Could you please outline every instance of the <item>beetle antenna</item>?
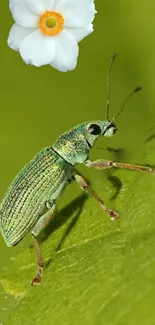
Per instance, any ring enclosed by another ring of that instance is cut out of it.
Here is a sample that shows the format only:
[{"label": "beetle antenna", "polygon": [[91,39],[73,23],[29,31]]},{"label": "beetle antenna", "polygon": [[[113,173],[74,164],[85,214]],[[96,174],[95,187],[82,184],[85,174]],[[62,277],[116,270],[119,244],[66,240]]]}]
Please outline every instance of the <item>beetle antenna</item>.
[{"label": "beetle antenna", "polygon": [[120,110],[116,115],[111,121],[112,122],[113,122],[120,116],[124,109],[126,105],[126,104],[131,97],[136,93],[142,90],[142,88],[143,87],[139,86],[135,88],[126,98],[123,104],[121,109]]},{"label": "beetle antenna", "polygon": [[109,67],[107,75],[107,92],[106,107],[106,115],[108,121],[109,119],[109,114],[110,98],[110,79],[112,67],[115,60],[117,56],[117,53],[115,53],[112,57],[110,61]]}]

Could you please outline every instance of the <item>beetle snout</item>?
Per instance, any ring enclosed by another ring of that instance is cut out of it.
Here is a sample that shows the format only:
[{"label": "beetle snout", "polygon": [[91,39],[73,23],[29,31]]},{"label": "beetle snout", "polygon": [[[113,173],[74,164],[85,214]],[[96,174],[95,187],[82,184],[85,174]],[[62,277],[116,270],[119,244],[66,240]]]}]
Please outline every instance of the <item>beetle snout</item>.
[{"label": "beetle snout", "polygon": [[108,137],[112,136],[116,133],[117,129],[116,125],[112,122],[112,123],[109,122],[108,126],[105,128],[102,134],[103,135]]}]

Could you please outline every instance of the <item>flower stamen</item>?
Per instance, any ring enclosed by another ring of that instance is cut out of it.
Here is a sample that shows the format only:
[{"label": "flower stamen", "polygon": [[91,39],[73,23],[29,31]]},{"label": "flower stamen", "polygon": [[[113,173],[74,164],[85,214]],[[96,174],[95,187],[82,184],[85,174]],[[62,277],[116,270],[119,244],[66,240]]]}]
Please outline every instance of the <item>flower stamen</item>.
[{"label": "flower stamen", "polygon": [[63,16],[59,13],[58,12],[50,11],[47,10],[41,15],[39,20],[38,23],[40,29],[43,34],[49,36],[53,36],[60,33],[63,30],[64,20]]}]

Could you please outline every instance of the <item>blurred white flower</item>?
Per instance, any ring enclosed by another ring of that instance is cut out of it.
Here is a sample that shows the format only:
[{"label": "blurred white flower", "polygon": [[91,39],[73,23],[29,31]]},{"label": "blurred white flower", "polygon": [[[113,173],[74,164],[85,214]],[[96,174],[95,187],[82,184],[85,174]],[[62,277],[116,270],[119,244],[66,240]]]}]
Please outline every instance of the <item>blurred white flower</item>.
[{"label": "blurred white flower", "polygon": [[14,50],[19,51],[21,56],[26,63],[38,66],[49,64],[55,68],[63,72],[74,69],[76,67],[78,55],[78,47],[77,43],[92,32],[93,32],[93,23],[95,11],[94,0],[10,0],[10,9],[16,23],[13,25],[9,33],[8,44]]}]

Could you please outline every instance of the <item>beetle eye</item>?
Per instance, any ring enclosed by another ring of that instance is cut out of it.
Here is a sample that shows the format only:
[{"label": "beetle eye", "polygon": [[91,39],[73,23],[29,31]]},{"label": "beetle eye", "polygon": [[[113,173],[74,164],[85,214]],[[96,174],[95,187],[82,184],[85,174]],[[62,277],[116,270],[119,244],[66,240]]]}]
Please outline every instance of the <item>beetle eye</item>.
[{"label": "beetle eye", "polygon": [[89,130],[90,134],[94,135],[98,135],[101,134],[101,129],[99,125],[95,124],[91,124],[89,127],[88,132]]}]

